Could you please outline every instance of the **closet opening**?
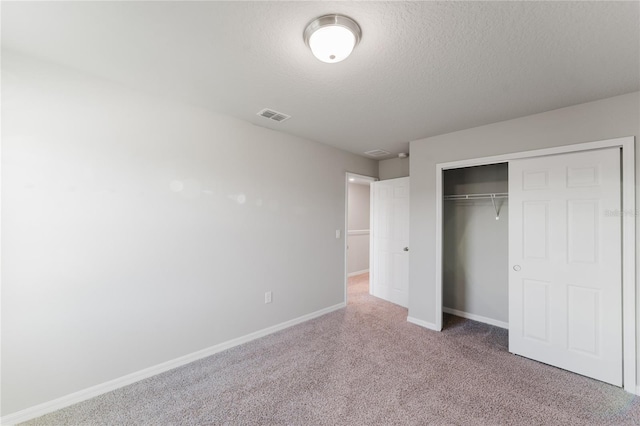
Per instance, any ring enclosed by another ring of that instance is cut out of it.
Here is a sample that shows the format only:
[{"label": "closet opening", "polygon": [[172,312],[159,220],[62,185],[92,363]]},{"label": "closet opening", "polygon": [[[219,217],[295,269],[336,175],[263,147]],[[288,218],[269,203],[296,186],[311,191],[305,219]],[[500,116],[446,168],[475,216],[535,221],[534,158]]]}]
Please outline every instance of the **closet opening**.
[{"label": "closet opening", "polygon": [[444,315],[443,330],[457,321],[449,315],[477,321],[508,329],[509,306],[508,287],[509,274],[508,269],[509,254],[508,250],[509,234],[508,183],[508,162],[443,170],[442,269],[442,311]]}]

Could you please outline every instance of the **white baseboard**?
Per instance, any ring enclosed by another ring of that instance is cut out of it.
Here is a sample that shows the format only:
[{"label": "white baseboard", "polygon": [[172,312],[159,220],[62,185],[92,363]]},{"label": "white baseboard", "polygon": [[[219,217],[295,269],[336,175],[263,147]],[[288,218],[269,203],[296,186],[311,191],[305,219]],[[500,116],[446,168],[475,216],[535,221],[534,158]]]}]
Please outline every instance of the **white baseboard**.
[{"label": "white baseboard", "polygon": [[408,316],[407,318],[407,322],[426,328],[430,330],[439,331],[441,331],[435,324],[431,323],[412,317]]},{"label": "white baseboard", "polygon": [[344,302],[340,303],[282,323],[257,331],[253,333],[212,346],[136,372],[132,373],[110,381],[97,385],[88,388],[5,416],[0,419],[0,425],[12,425],[30,420],[72,405],[114,390],[173,369],[259,338],[321,316],[347,306]]},{"label": "white baseboard", "polygon": [[362,269],[364,270],[355,271],[350,273],[349,272],[347,276],[350,277],[366,273],[370,272],[369,271],[369,269]]},{"label": "white baseboard", "polygon": [[442,309],[444,313],[452,314],[453,315],[472,320],[485,323],[491,325],[498,327],[503,328],[508,330],[509,328],[508,323],[474,314],[472,314],[454,309],[443,307]]}]

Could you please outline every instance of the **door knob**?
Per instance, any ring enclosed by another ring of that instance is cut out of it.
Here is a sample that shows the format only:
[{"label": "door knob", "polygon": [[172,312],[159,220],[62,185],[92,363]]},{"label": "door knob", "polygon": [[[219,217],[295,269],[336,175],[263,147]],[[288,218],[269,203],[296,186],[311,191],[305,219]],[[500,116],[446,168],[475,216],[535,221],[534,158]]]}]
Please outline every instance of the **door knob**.
[{"label": "door knob", "polygon": [[406,252],[410,251],[409,250],[409,248],[408,247],[404,247],[403,251],[404,250]]},{"label": "door knob", "polygon": [[517,272],[521,270],[521,266],[519,265],[514,265],[513,268],[513,270]]}]

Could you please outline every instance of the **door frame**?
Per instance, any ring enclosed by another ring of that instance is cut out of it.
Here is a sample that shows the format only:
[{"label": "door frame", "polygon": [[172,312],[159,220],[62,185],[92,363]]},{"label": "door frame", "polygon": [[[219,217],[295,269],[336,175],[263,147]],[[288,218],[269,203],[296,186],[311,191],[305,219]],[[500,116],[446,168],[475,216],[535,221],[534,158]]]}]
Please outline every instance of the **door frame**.
[{"label": "door frame", "polygon": [[442,331],[443,251],[443,174],[445,170],[508,162],[512,160],[609,148],[620,148],[622,152],[621,170],[622,176],[621,212],[622,218],[622,285],[623,369],[623,389],[631,393],[640,394],[640,390],[636,388],[636,283],[636,257],[635,162],[635,136],[631,136],[598,141],[566,145],[550,148],[449,162],[436,164],[436,236],[435,240],[436,250],[436,265],[435,330]]},{"label": "door frame", "polygon": [[[347,249],[348,241],[348,223],[349,201],[349,178],[356,178],[365,180],[371,183],[379,180],[378,178],[349,172],[345,172],[345,203],[344,230],[344,245],[343,249],[344,253],[343,267],[344,277],[344,303],[347,304],[348,290],[347,288],[348,284],[348,253]],[[371,274],[371,264],[372,240],[372,234],[371,227],[373,211],[372,206],[373,199],[370,197],[370,228],[369,237],[370,241],[369,246],[370,255],[369,270]],[[369,292],[371,292],[371,278],[369,281]],[[371,184],[370,187],[371,192]]]}]

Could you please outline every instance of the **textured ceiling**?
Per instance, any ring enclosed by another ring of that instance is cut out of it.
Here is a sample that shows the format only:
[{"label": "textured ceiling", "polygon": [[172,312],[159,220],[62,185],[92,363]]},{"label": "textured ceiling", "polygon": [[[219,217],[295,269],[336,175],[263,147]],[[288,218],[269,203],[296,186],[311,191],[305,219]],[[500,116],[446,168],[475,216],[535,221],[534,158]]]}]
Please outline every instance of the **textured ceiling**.
[{"label": "textured ceiling", "polygon": [[[2,46],[59,63],[154,94],[197,105],[260,125],[332,145],[357,153],[379,148],[395,153],[408,150],[408,141],[640,90],[640,3],[636,2],[272,2],[2,2]],[[346,13],[362,26],[363,38],[349,59],[337,64],[325,64],[315,59],[302,41],[302,33],[309,20],[326,13]],[[291,120],[278,124],[255,115],[266,107],[292,115]]]}]

